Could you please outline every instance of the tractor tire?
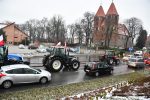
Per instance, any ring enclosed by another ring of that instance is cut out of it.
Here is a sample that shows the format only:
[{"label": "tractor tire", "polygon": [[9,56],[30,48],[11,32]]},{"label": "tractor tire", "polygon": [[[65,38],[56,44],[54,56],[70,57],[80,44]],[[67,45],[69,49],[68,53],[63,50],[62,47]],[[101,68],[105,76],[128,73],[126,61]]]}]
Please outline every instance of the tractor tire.
[{"label": "tractor tire", "polygon": [[78,69],[80,66],[80,62],[76,60],[73,60],[71,63],[71,67],[74,71],[78,70]]},{"label": "tractor tire", "polygon": [[49,67],[48,69],[53,72],[58,72],[63,68],[63,64],[60,58],[56,57],[57,58],[51,58],[53,59],[49,62],[49,64],[50,62]]}]

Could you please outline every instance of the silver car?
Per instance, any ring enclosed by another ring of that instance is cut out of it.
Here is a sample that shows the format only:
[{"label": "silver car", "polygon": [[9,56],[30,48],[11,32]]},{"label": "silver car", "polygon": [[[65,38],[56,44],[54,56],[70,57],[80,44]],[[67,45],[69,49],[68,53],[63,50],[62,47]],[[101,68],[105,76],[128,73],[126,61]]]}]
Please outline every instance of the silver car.
[{"label": "silver car", "polygon": [[0,70],[0,86],[1,84],[3,88],[9,88],[14,84],[26,83],[30,83],[39,82],[43,84],[51,80],[51,73],[45,70],[39,69],[34,69],[30,67],[27,65],[20,64],[16,64],[14,65],[2,66]]},{"label": "silver car", "polygon": [[133,58],[129,59],[128,63],[128,67],[140,68],[144,68],[145,64],[144,65],[144,60],[140,58]]}]

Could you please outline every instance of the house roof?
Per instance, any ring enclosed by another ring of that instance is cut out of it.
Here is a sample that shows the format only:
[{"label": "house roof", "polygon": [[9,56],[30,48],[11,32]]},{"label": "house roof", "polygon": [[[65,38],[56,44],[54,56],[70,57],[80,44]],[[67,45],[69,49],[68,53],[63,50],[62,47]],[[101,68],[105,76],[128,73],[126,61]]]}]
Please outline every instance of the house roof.
[{"label": "house roof", "polygon": [[6,23],[0,23],[1,24],[3,24],[3,27],[0,27],[0,29],[3,29],[9,26],[14,24],[14,27],[21,32],[27,36],[29,36],[19,28],[16,26],[15,22],[11,23],[7,24],[9,23],[5,24]]},{"label": "house roof", "polygon": [[113,2],[112,2],[110,6],[106,15],[118,15],[118,13],[115,6]]},{"label": "house roof", "polygon": [[105,14],[102,6],[100,6],[96,14],[96,16],[100,16],[105,17]]},{"label": "house roof", "polygon": [[0,23],[0,29],[2,29],[2,28],[7,26],[8,25],[4,23]]}]

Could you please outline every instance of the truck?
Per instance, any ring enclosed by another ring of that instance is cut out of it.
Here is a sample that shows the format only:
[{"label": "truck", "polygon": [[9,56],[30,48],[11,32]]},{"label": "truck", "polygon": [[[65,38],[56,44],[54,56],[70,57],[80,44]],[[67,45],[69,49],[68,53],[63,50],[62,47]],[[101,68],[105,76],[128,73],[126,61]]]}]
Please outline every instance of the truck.
[{"label": "truck", "polygon": [[22,56],[17,54],[8,54],[8,46],[0,46],[0,67],[6,65],[19,64],[25,64],[29,65],[31,63],[27,61],[24,61]]},{"label": "truck", "polygon": [[43,61],[43,65],[48,71],[55,72],[59,72],[64,67],[68,69],[74,70],[74,71],[78,70],[79,66],[80,68],[80,63],[75,56],[70,55],[69,53],[69,49],[64,46],[54,46],[52,47],[48,50],[46,51],[49,51],[49,54],[44,56]]}]

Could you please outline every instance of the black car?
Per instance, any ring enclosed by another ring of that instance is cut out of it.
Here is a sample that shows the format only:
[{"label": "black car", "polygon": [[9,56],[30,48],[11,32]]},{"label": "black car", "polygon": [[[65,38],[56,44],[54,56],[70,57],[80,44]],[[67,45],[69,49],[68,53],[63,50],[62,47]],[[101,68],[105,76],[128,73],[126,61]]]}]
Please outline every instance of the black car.
[{"label": "black car", "polygon": [[107,73],[111,74],[113,70],[113,66],[111,66],[105,62],[91,62],[89,63],[84,66],[84,70],[86,73],[87,74],[98,76],[101,74],[106,73]]}]

